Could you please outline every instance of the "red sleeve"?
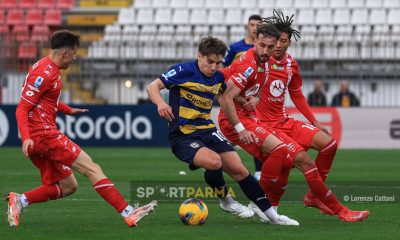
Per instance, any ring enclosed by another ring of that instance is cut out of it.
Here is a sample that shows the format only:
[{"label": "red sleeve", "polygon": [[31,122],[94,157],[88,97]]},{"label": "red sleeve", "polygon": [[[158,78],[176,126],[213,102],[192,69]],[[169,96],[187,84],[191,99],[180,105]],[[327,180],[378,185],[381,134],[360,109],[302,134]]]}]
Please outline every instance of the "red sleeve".
[{"label": "red sleeve", "polygon": [[295,64],[292,69],[293,73],[292,79],[288,87],[289,93],[291,98],[293,102],[297,108],[307,119],[310,123],[312,123],[316,121],[316,119],[309,106],[307,100],[303,94],[301,89],[302,85],[302,81],[299,70],[297,64]]},{"label": "red sleeve", "polygon": [[61,101],[59,101],[58,106],[58,111],[63,112],[61,113],[67,114],[67,115],[71,113],[72,109],[71,107]]},{"label": "red sleeve", "polygon": [[251,65],[244,62],[244,63],[236,65],[235,69],[231,69],[230,76],[228,76],[228,80],[233,82],[238,88],[242,90],[246,87],[248,80],[255,76],[257,69],[255,71],[254,69]]},{"label": "red sleeve", "polygon": [[16,110],[16,114],[17,124],[21,135],[22,143],[27,139],[31,138],[30,137],[28,125],[28,115],[30,110],[34,108],[34,105],[31,104],[23,99],[21,99],[19,104],[18,105]]}]

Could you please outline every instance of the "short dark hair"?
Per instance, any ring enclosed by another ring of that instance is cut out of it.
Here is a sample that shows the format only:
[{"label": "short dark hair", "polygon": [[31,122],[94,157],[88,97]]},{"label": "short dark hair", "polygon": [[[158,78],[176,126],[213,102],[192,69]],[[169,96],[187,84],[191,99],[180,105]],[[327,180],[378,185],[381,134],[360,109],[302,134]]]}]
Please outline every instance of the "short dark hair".
[{"label": "short dark hair", "polygon": [[265,18],[263,19],[263,23],[268,23],[272,24],[280,31],[288,34],[288,38],[291,39],[292,35],[293,35],[296,41],[300,38],[300,32],[292,27],[292,24],[294,20],[294,16],[293,13],[290,17],[284,15],[283,12],[273,9],[273,16],[271,17]]},{"label": "short dark hair", "polygon": [[213,36],[209,36],[201,39],[201,42],[200,42],[198,51],[204,56],[209,56],[213,54],[225,56],[227,48],[227,47],[224,42],[217,38],[211,37]]},{"label": "short dark hair", "polygon": [[267,23],[263,23],[259,25],[258,24],[256,36],[258,37],[261,34],[265,36],[275,37],[278,40],[280,38],[280,34],[281,32],[272,24]]},{"label": "short dark hair", "polygon": [[57,49],[65,47],[76,48],[74,47],[79,47],[80,41],[80,37],[70,31],[66,30],[60,30],[62,31],[57,31],[53,33],[50,37],[50,45],[51,49]]},{"label": "short dark hair", "polygon": [[248,23],[249,22],[252,20],[262,21],[262,17],[260,15],[254,14],[255,15],[251,15],[248,19]]}]

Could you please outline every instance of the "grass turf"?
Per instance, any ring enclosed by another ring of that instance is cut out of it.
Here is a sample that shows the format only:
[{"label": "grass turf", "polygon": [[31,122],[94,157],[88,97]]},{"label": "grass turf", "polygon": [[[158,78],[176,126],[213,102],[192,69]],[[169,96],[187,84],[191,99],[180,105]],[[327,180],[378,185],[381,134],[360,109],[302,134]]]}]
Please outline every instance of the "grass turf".
[{"label": "grass turf", "polygon": [[[30,206],[21,217],[21,225],[18,229],[9,227],[6,219],[7,203],[2,201],[0,207],[0,239],[52,239],[217,239],[221,238],[234,239],[359,239],[399,239],[400,213],[400,198],[390,203],[371,202],[367,203],[346,203],[350,208],[370,210],[371,215],[365,222],[349,223],[340,222],[337,218],[320,214],[316,209],[304,208],[301,202],[303,192],[298,196],[293,195],[296,189],[289,187],[278,211],[300,221],[301,227],[288,227],[263,224],[257,218],[241,219],[221,211],[216,202],[206,200],[209,210],[209,218],[204,226],[186,226],[181,223],[177,214],[179,202],[161,202],[155,212],[141,221],[137,228],[131,229],[126,226],[119,214],[102,200],[92,188],[90,182],[76,173],[80,185],[77,192],[68,198]],[[127,199],[130,195],[130,181],[173,181],[180,182],[202,180],[202,170],[191,172],[187,170],[186,165],[176,160],[168,148],[87,148],[86,150],[114,182]],[[364,188],[366,193],[373,196],[376,189],[368,190],[368,185],[375,183],[379,186],[394,185],[398,187],[388,190],[399,196],[399,187],[400,151],[356,150],[341,150],[337,154],[328,182],[329,186],[340,183],[353,184],[360,188]],[[21,192],[34,188],[40,184],[38,172],[28,159],[24,158],[19,148],[4,148],[0,149],[0,194],[5,197],[9,191]],[[291,174],[289,184],[293,186],[305,186],[304,176],[297,170],[293,170]],[[239,151],[246,165],[252,170],[252,162],[246,153]],[[186,176],[177,175],[182,170],[188,172]]]}]

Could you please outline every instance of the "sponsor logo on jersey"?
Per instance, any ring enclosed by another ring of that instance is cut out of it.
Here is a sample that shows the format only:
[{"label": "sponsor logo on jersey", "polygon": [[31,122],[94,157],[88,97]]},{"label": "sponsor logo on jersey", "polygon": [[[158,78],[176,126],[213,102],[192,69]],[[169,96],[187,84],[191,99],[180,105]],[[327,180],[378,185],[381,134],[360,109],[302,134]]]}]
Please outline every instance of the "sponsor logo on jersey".
[{"label": "sponsor logo on jersey", "polygon": [[44,79],[43,77],[39,76],[38,76],[34,83],[34,86],[37,88],[39,88],[41,85]]},{"label": "sponsor logo on jersey", "polygon": [[40,92],[38,88],[30,85],[28,85],[28,88],[33,91]]},{"label": "sponsor logo on jersey", "polygon": [[272,69],[279,70],[283,70],[286,68],[284,66],[280,66],[276,64],[272,64],[271,67]]},{"label": "sponsor logo on jersey", "polygon": [[296,151],[296,145],[295,147],[294,143],[290,143],[286,145],[288,146],[287,147],[289,151],[294,152]]},{"label": "sponsor logo on jersey", "polygon": [[176,71],[177,70],[173,69],[169,71],[165,74],[162,74],[162,76],[168,80],[168,78],[173,76],[176,75]]},{"label": "sponsor logo on jersey", "polygon": [[50,64],[48,65],[47,66],[44,71],[44,72],[48,77],[51,73],[53,68]]},{"label": "sponsor logo on jersey", "polygon": [[257,132],[264,134],[265,134],[265,129],[261,127],[257,127],[256,129],[256,133]]},{"label": "sponsor logo on jersey", "polygon": [[283,92],[284,94],[285,88],[285,84],[280,80],[273,80],[270,86],[270,92],[274,97],[278,97],[282,95]]},{"label": "sponsor logo on jersey", "polygon": [[252,74],[254,70],[250,67],[244,72],[244,74],[246,77],[247,78]]},{"label": "sponsor logo on jersey", "polygon": [[0,108],[0,146],[5,142],[8,137],[9,133],[9,123],[6,115]]},{"label": "sponsor logo on jersey", "polygon": [[257,72],[264,72],[264,69],[262,67],[258,67]]},{"label": "sponsor logo on jersey", "polygon": [[196,142],[192,142],[190,145],[191,147],[195,149],[200,147],[200,145]]}]

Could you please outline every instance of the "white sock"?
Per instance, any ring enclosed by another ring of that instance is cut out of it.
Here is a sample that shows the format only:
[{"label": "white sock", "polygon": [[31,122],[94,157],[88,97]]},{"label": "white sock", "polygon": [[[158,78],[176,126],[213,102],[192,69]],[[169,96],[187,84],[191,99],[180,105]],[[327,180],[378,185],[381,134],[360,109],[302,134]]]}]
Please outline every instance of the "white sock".
[{"label": "white sock", "polygon": [[131,205],[129,205],[121,212],[121,216],[126,217],[128,217],[133,213],[134,209]]},{"label": "white sock", "polygon": [[276,211],[274,207],[271,207],[264,212],[268,218],[272,220],[277,219],[279,218],[279,214]]},{"label": "white sock", "polygon": [[26,208],[29,204],[28,200],[25,195],[26,194],[21,194],[19,198],[19,200],[23,208]]},{"label": "white sock", "polygon": [[278,207],[280,206],[273,206],[273,207],[278,214]]},{"label": "white sock", "polygon": [[232,204],[236,202],[230,195],[227,195],[226,198],[220,198],[220,202],[224,205],[226,205],[224,206],[228,205]]}]

